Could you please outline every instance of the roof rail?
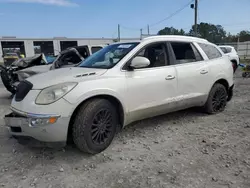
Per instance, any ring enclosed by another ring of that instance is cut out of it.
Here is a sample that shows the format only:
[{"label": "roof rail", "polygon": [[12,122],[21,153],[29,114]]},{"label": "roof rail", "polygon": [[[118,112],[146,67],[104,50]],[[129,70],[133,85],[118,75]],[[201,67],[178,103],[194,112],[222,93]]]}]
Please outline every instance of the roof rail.
[{"label": "roof rail", "polygon": [[185,39],[189,39],[198,40],[206,42],[208,42],[208,40],[202,38],[190,36],[176,35],[159,35],[155,36],[152,36],[146,37],[142,40],[145,40],[159,38],[172,38]]}]

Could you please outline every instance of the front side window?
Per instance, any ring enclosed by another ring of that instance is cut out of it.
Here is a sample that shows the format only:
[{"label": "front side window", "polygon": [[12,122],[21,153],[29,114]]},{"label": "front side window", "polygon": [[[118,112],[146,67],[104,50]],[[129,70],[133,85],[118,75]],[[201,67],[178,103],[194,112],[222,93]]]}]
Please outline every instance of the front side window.
[{"label": "front side window", "polygon": [[199,45],[208,57],[209,59],[213,59],[222,57],[222,55],[218,49],[214,46],[209,44],[199,43]]},{"label": "front side window", "polygon": [[167,64],[167,57],[166,52],[165,43],[158,43],[156,44],[152,44],[148,46],[142,50],[141,50],[137,56],[140,56],[148,58],[150,62],[150,65],[147,67],[145,68],[155,67],[159,67],[168,65]]},{"label": "front side window", "polygon": [[133,42],[135,43],[122,43],[109,45],[90,56],[79,64],[79,67],[92,68],[98,68],[109,69],[113,67],[124,57],[133,49],[140,43],[137,42]]},{"label": "front side window", "polygon": [[197,49],[193,46],[193,44],[186,42],[173,42],[169,43],[171,44],[175,57],[176,61],[176,65],[177,64],[189,63],[203,60],[202,56],[200,54]]}]

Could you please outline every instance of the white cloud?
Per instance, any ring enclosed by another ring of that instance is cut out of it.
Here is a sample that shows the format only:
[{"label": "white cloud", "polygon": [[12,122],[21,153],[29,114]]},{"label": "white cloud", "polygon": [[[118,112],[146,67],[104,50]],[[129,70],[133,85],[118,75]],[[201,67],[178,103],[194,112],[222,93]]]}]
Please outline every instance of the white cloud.
[{"label": "white cloud", "polygon": [[36,3],[49,5],[64,6],[78,6],[78,5],[70,0],[4,0],[1,2],[11,2],[26,3]]}]

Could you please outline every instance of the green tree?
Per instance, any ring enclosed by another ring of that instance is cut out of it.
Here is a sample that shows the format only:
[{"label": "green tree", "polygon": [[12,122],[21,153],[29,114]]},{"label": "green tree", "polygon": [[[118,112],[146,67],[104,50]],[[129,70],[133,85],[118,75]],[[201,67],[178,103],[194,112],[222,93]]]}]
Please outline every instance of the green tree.
[{"label": "green tree", "polygon": [[165,27],[165,28],[159,31],[158,34],[159,35],[186,35],[185,31],[182,29],[180,29],[180,30],[173,27]]},{"label": "green tree", "polygon": [[[198,38],[199,37],[203,38],[213,43],[224,43],[237,42],[239,38],[240,43],[241,42],[250,41],[250,31],[244,30],[235,35],[231,34],[232,33],[227,33],[225,29],[220,25],[216,25],[208,23],[201,22],[201,23],[197,25]],[[194,25],[193,25],[191,30],[187,33],[182,29],[177,29],[173,27],[166,27],[158,32],[158,35],[183,35],[194,36]]]},{"label": "green tree", "polygon": [[[220,25],[216,25],[208,23],[205,23],[201,22],[201,23],[197,25],[197,28],[198,36],[202,38],[206,39],[211,42],[215,43],[219,43],[224,42],[227,36],[226,34],[227,34],[223,27]],[[194,34],[194,30],[195,28],[193,24],[191,31],[190,29],[189,35],[193,36]]]},{"label": "green tree", "polygon": [[238,32],[237,39],[239,36],[239,41],[241,42],[250,41],[250,31],[243,30],[243,32],[242,30],[239,34]]}]

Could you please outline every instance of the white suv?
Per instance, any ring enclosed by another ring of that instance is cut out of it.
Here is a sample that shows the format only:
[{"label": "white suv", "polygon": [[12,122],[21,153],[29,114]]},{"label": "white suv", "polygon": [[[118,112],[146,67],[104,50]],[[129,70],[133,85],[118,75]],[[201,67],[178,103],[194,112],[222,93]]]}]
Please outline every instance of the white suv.
[{"label": "white suv", "polygon": [[11,134],[18,138],[24,136],[45,142],[65,144],[68,138],[72,137],[75,144],[80,150],[93,154],[98,153],[106,149],[112,141],[117,130],[135,121],[191,107],[198,107],[211,114],[223,111],[228,101],[232,98],[233,88],[233,69],[228,59],[216,45],[210,43],[206,40],[197,38],[181,36],[157,36],[146,38],[139,42],[116,43],[106,47],[89,57],[77,67],[65,68],[51,71],[31,77],[19,84],[11,105],[12,113],[5,116],[6,127],[8,126]]},{"label": "white suv", "polygon": [[230,61],[232,62],[232,67],[233,65],[234,73],[236,71],[239,65],[240,61],[240,60],[239,56],[237,52],[233,46],[223,45],[219,46],[219,47],[224,53],[225,54],[228,56],[229,56]]}]

